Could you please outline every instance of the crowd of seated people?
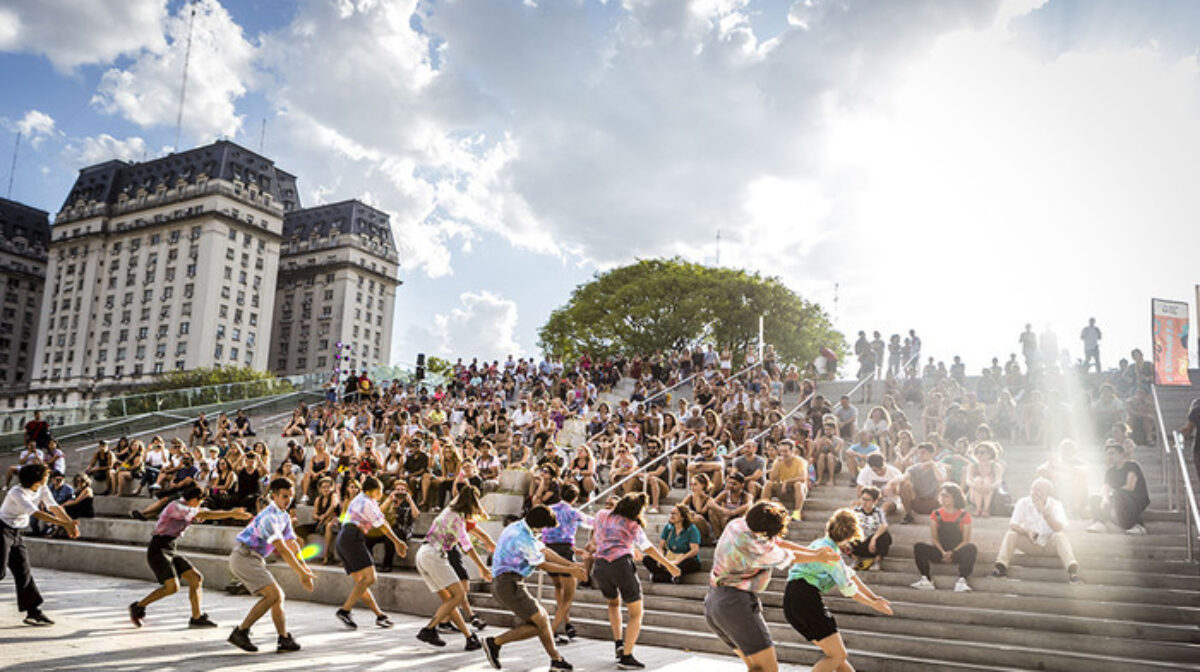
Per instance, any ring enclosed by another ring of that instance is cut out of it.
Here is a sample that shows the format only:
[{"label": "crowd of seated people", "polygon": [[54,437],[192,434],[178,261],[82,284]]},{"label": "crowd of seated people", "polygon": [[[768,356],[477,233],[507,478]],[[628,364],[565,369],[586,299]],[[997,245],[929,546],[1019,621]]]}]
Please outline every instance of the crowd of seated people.
[{"label": "crowd of seated people", "polygon": [[[1053,446],[1038,472],[1040,485],[1011,484],[1034,498],[1033,507],[1093,517],[1093,529],[1144,533],[1141,515],[1148,503],[1145,479],[1133,458],[1135,441],[1121,416],[1132,423],[1141,382],[1124,391],[1114,379],[1096,387],[1109,428],[1106,485],[1089,489],[1087,464],[1099,451],[1086,452],[1059,417],[1070,402],[1067,384],[1074,371],[1057,368],[1023,369],[1014,356],[1002,366],[997,357],[978,379],[967,380],[961,358],[948,367],[931,359],[920,372],[909,357],[921,351],[910,344],[862,354],[882,381],[855,404],[849,394],[827,400],[797,367],[778,365],[770,349],[756,366],[712,346],[635,358],[581,359],[569,365],[551,359],[455,363],[441,385],[379,383],[355,372],[320,403],[298,405],[281,429],[287,450],[273,462],[267,444],[256,436],[246,415],[198,417],[186,439],[101,442],[62,502],[90,509],[93,482],[111,496],[149,493],[159,500],[134,515],[152,517],[177,493],[194,484],[206,491],[206,508],[254,510],[263,505],[264,483],[279,475],[297,483],[296,526],[325,539],[321,561],[334,562],[331,545],[344,509],[368,475],[384,484],[383,511],[398,531],[410,531],[422,511],[439,511],[469,483],[485,493],[498,490],[503,471],[527,470],[519,492],[525,507],[561,502],[568,486],[576,506],[636,491],[646,491],[650,514],[667,514],[659,548],[687,573],[702,571],[698,547],[714,543],[728,523],[761,499],[778,499],[803,521],[805,504],[816,489],[853,486],[844,503],[855,507],[866,537],[851,551],[860,570],[878,570],[893,544],[889,524],[930,520],[930,538],[916,554],[920,589],[933,587],[932,564],[957,564],[956,590],[966,590],[978,550],[970,537],[974,519],[1011,515],[1013,535],[994,563],[1006,570],[1015,553],[1053,553],[1064,559],[1065,513],[1040,528],[1007,479],[1003,445],[1011,443]],[[632,380],[627,399],[610,397],[622,379]],[[690,382],[691,396],[672,393],[672,385]],[[669,579],[651,560],[647,565],[655,579]],[[395,556],[388,555],[380,568],[390,569]]]}]

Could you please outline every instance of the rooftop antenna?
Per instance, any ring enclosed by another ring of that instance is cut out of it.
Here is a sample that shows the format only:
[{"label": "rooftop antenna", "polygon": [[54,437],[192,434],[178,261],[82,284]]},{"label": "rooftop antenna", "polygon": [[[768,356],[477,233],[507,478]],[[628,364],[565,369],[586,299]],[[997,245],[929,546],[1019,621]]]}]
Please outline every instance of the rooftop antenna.
[{"label": "rooftop antenna", "polygon": [[187,80],[194,21],[196,12],[194,2],[190,4],[190,13],[186,43],[181,85],[174,146],[176,152],[179,152],[179,145],[186,93]]},{"label": "rooftop antenna", "polygon": [[260,137],[259,154],[261,155],[263,153],[265,144],[265,136],[267,124],[265,116],[262,120],[262,124],[261,128]]},{"label": "rooftop antenna", "polygon": [[11,198],[17,163],[19,146],[21,141],[22,133],[18,130],[14,147],[10,171],[10,175],[7,188],[7,193],[6,198]]}]

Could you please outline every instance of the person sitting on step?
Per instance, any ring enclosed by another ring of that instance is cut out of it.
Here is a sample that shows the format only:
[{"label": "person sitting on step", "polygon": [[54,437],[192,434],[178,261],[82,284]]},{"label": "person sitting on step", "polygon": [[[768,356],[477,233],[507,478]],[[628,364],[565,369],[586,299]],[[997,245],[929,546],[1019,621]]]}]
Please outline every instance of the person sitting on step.
[{"label": "person sitting on step", "polygon": [[1054,490],[1054,483],[1044,478],[1038,478],[1033,482],[1030,495],[1020,499],[1016,504],[1007,530],[1002,540],[991,576],[997,578],[1006,577],[1014,554],[1018,550],[1028,555],[1057,555],[1067,570],[1069,582],[1073,584],[1082,583],[1070,541],[1066,534],[1068,520],[1065,509],[1060,501],[1050,496]]}]

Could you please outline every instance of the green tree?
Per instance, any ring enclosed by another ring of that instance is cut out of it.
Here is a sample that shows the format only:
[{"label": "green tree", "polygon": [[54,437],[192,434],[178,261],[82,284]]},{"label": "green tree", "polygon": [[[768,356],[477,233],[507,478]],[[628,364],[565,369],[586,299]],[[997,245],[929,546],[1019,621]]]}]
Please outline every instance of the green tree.
[{"label": "green tree", "polygon": [[757,343],[759,315],[763,317],[766,342],[774,346],[780,361],[791,363],[811,362],[822,346],[830,347],[842,358],[847,349],[843,335],[834,329],[826,312],[817,304],[803,299],[776,278],[734,269],[712,268],[675,258],[643,260],[596,275],[593,281],[577,286],[567,304],[555,310],[539,331],[539,346],[550,355],[570,360],[588,352],[593,357],[642,354],[660,349],[676,349],[706,343],[733,350],[738,358]]},{"label": "green tree", "polygon": [[453,365],[449,360],[434,356],[428,356],[426,360],[426,367],[429,372],[436,375],[447,377],[452,373]]}]

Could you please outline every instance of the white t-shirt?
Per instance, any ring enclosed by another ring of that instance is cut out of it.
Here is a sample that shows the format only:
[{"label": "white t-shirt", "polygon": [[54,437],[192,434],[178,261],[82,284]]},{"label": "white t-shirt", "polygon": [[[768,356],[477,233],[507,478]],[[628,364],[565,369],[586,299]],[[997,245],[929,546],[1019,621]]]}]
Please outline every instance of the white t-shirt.
[{"label": "white t-shirt", "polygon": [[49,508],[58,505],[47,487],[43,486],[36,491],[30,490],[22,486],[18,486],[9,491],[0,507],[0,522],[17,529],[22,529],[28,527],[30,522],[30,516],[39,509],[39,505],[44,505]]},{"label": "white t-shirt", "polygon": [[1069,522],[1061,503],[1053,497],[1048,497],[1045,506],[1047,517],[1038,512],[1030,495],[1020,499],[1016,504],[1009,523],[1035,532],[1035,542],[1040,546],[1045,546],[1054,532],[1047,519],[1048,517],[1060,523],[1064,530]]},{"label": "white t-shirt", "polygon": [[902,474],[899,469],[890,464],[885,464],[885,473],[881,476],[872,468],[868,467],[861,470],[858,475],[856,480],[856,484],[863,487],[872,486],[879,488],[881,490],[889,483],[896,479],[900,478]]},{"label": "white t-shirt", "polygon": [[1095,350],[1098,346],[1098,342],[1101,338],[1101,333],[1099,328],[1094,326],[1089,325],[1082,330],[1081,337],[1084,343],[1084,347],[1086,351]]}]

